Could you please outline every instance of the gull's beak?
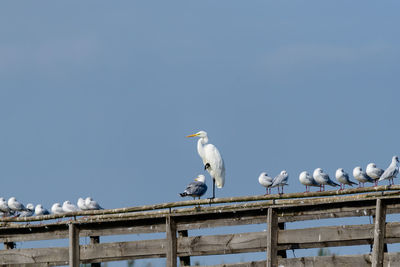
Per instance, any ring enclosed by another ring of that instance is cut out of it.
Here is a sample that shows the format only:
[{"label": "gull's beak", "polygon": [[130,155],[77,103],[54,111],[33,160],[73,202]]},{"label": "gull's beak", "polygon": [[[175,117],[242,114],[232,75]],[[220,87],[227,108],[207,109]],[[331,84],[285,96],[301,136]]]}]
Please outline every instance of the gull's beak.
[{"label": "gull's beak", "polygon": [[187,137],[194,137],[199,135],[197,134],[194,134],[186,136]]}]

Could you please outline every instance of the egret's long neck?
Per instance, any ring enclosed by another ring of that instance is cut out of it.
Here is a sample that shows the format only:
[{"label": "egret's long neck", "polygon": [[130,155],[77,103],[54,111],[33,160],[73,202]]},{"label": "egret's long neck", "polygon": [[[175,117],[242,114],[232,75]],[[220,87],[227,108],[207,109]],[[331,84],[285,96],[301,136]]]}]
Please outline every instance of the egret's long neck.
[{"label": "egret's long neck", "polygon": [[197,145],[198,154],[199,154],[202,159],[204,155],[204,145],[208,143],[208,138],[206,137],[201,137],[203,138],[199,138]]}]

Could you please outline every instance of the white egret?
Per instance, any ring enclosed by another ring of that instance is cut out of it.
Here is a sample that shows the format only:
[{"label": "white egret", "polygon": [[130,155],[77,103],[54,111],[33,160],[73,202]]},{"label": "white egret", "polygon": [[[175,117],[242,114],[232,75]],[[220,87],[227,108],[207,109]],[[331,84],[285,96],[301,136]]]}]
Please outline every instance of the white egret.
[{"label": "white egret", "polygon": [[365,173],[367,172],[362,171],[362,168],[358,166],[353,169],[353,175],[355,179],[359,181],[359,187],[364,187],[364,185],[367,181],[368,182],[374,183],[374,180]]},{"label": "white egret", "polygon": [[224,162],[220,153],[216,147],[212,144],[208,144],[208,137],[206,131],[200,131],[195,134],[189,135],[186,137],[199,137],[197,145],[198,154],[202,159],[205,168],[209,173],[213,180],[213,194],[212,198],[215,198],[215,184],[219,188],[223,188],[225,181],[225,169]]},{"label": "white egret", "polygon": [[376,186],[378,185],[378,181],[380,177],[381,177],[384,172],[384,170],[379,168],[377,168],[375,163],[369,163],[366,168],[366,174],[373,179],[374,179],[375,183],[375,187]]},{"label": "white egret", "polygon": [[400,161],[399,160],[397,156],[393,156],[392,159],[392,161],[388,168],[387,168],[379,179],[379,181],[382,181],[388,179],[389,181],[389,185],[395,184],[394,183],[393,179],[396,177],[399,172],[399,168],[396,164]]},{"label": "white egret", "polygon": [[302,171],[299,176],[299,180],[302,184],[306,186],[306,191],[304,192],[310,192],[310,188],[309,187],[313,186],[318,187],[320,186],[315,180],[307,171]]},{"label": "white egret", "polygon": [[201,196],[205,194],[207,190],[207,186],[205,183],[205,176],[200,174],[194,180],[196,181],[189,183],[189,184],[184,191],[185,192],[180,193],[180,195],[181,197],[190,196],[194,198],[197,197],[200,199]]},{"label": "white egret", "polygon": [[266,172],[262,172],[259,176],[258,180],[261,185],[266,188],[266,195],[270,194],[271,192],[271,187],[273,183],[273,178],[269,176],[268,175]]},{"label": "white egret", "polygon": [[336,171],[335,176],[336,180],[340,183],[340,190],[341,190],[345,189],[345,185],[347,184],[351,186],[354,185],[356,185],[356,183],[350,180],[347,172],[345,172],[343,168],[338,168]]}]

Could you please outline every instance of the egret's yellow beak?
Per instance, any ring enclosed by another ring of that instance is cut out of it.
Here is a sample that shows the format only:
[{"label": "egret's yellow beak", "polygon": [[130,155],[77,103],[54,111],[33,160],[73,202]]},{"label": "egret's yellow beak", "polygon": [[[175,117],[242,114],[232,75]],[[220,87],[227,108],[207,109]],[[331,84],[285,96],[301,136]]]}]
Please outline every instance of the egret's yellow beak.
[{"label": "egret's yellow beak", "polygon": [[198,134],[194,134],[186,136],[187,137],[194,137],[200,135]]}]

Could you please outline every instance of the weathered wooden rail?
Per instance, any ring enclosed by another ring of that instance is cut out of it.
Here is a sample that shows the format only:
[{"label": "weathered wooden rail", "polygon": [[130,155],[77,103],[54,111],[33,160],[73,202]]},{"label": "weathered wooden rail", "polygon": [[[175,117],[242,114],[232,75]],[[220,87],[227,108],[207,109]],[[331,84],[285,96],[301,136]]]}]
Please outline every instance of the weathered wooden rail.
[{"label": "weathered wooden rail", "polygon": [[[257,262],[227,264],[223,266],[299,266],[382,266],[400,266],[400,252],[387,252],[386,244],[400,243],[400,222],[386,222],[386,214],[400,213],[400,186],[378,186],[380,187],[361,188],[336,191],[228,198],[212,200],[212,206],[207,199],[110,210],[91,211],[26,218],[0,218],[0,241],[5,244],[4,249],[0,251],[0,265],[51,266],[64,265],[77,266],[81,263],[90,263],[96,267],[100,262],[150,258],[166,258],[167,266],[190,265],[190,256],[232,254],[250,252],[266,252],[266,260]],[[285,250],[356,245],[372,245],[372,250],[370,254],[295,258],[286,258]],[[194,236],[190,236],[190,230],[226,226],[247,225],[251,224],[265,224],[268,231]],[[317,220],[327,218],[355,217],[371,215],[374,219],[373,224],[328,226],[320,227]],[[100,236],[136,234],[141,233],[165,233],[165,238],[133,241],[101,243]],[[21,241],[69,239],[69,247],[53,247],[16,249],[14,244]],[[315,226],[304,229],[285,229],[284,224],[306,220],[313,222]],[[90,237],[90,244],[79,245],[79,237]],[[53,220],[68,216],[71,220],[58,222]]]}]

